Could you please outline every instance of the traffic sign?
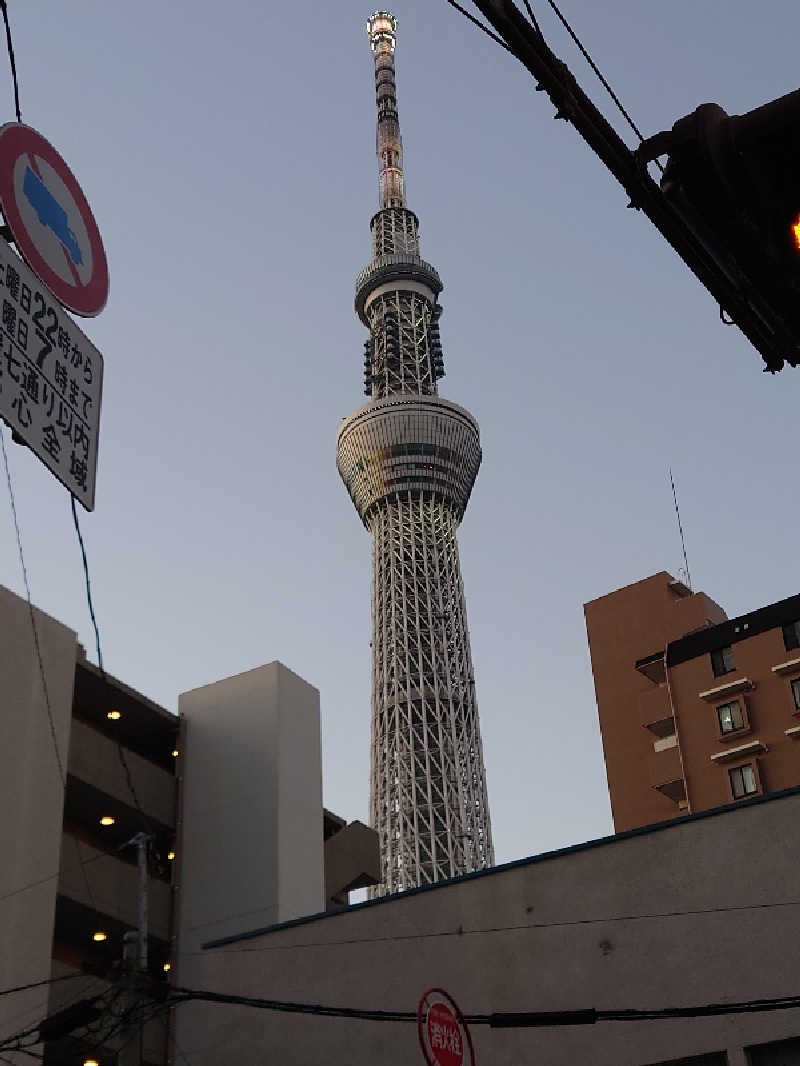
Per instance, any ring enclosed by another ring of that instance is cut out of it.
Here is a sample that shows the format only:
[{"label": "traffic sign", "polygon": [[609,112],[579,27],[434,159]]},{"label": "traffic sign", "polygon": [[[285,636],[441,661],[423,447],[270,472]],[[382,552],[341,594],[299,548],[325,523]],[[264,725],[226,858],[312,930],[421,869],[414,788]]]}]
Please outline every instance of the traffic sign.
[{"label": "traffic sign", "polygon": [[433,988],[424,993],[419,1003],[417,1015],[419,1040],[427,1066],[475,1066],[476,1061],[470,1034],[462,1013],[454,1001],[443,989]]},{"label": "traffic sign", "polygon": [[93,510],[103,373],[103,357],[24,262],[0,239],[0,416],[87,510]]},{"label": "traffic sign", "polygon": [[97,225],[83,193],[69,167],[53,146],[34,129],[21,123],[8,123],[0,128],[0,204],[18,249],[33,271],[63,306],[82,316],[93,317],[103,309],[107,300],[109,284],[107,261]]}]

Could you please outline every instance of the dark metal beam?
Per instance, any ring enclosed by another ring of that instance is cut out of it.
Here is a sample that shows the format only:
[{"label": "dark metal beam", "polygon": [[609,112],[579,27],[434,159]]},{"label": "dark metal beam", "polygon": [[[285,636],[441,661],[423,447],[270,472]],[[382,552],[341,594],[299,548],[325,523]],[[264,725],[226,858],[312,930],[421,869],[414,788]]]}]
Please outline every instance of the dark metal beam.
[{"label": "dark metal beam", "polygon": [[556,117],[570,122],[629,195],[631,206],[643,211],[719,304],[721,314],[726,312],[762,356],[770,370],[778,370],[794,343],[772,311],[738,269],[710,239],[705,239],[700,221],[692,219],[692,225],[676,211],[647,172],[645,161],[630,149],[581,88],[569,69],[551,50],[540,33],[526,19],[511,0],[475,0],[476,6],[505,41],[511,51],[537,81],[537,88],[546,92],[556,109]]}]

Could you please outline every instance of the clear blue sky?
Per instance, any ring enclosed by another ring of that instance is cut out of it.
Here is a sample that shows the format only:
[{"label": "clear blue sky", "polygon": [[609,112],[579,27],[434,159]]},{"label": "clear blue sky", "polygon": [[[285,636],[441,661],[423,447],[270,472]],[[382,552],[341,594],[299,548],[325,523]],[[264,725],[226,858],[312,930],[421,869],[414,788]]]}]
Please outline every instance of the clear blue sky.
[{"label": "clear blue sky", "polygon": [[[354,278],[370,257],[369,220],[377,205],[373,77],[363,3],[264,4],[255,0],[58,4],[9,0],[24,118],[55,143],[82,182],[105,239],[112,293],[104,314],[82,325],[106,358],[96,512],[83,518],[107,669],[174,711],[178,692],[278,658],[322,690],[325,804],[349,818],[366,818],[369,732],[370,544],[335,470],[334,439],[339,420],[361,403],[363,328],[352,313]],[[676,475],[694,583],[736,614],[797,592],[797,421],[800,369],[771,378],[737,330],[721,326],[714,303],[644,217],[625,208],[626,196],[513,60],[441,0],[398,0],[398,95],[410,205],[421,219],[422,251],[444,278],[442,336],[447,371],[441,393],[473,411],[481,425],[485,458],[460,535],[497,858],[501,861],[597,836],[611,829],[582,602],[682,561],[666,470]],[[646,135],[710,100],[739,113],[796,88],[800,9],[788,0],[656,2],[565,0],[564,10]],[[95,655],[66,492],[33,457],[13,446],[11,460],[34,601],[74,629]],[[609,116],[612,106],[542,0],[533,3],[547,38]],[[8,501],[0,500],[0,583],[22,589]],[[10,78],[0,74],[7,114],[14,118]]]}]

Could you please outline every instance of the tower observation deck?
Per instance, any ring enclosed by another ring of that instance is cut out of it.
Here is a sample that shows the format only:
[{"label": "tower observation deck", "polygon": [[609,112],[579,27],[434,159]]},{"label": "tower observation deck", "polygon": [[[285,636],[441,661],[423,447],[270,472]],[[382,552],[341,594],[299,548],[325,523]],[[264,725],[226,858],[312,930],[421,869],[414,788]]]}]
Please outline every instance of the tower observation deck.
[{"label": "tower observation deck", "polygon": [[375,64],[380,209],[371,219],[372,259],[356,280],[355,310],[370,335],[364,346],[364,385],[369,401],[342,423],[337,436],[337,466],[360,517],[372,537],[372,696],[370,818],[380,837],[383,877],[378,893],[392,893],[491,866],[494,861],[479,722],[456,531],[463,516],[482,459],[478,425],[470,413],[438,395],[437,381],[445,374],[439,329],[441,281],[435,269],[419,256],[418,218],[406,205],[394,66],[396,20],[390,13],[376,11],[366,24]]}]

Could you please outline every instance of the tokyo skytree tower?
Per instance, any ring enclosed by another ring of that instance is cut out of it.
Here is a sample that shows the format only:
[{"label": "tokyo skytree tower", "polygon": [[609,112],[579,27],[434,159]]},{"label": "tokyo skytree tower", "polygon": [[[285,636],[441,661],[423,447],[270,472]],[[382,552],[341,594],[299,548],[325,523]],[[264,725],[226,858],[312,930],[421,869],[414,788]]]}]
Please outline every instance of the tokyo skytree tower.
[{"label": "tokyo skytree tower", "polygon": [[387,12],[375,12],[366,24],[375,64],[380,209],[371,220],[372,259],[356,280],[355,309],[370,335],[364,346],[364,383],[369,401],[341,423],[337,438],[337,468],[372,539],[372,699],[370,801],[371,823],[380,835],[383,881],[375,894],[392,893],[491,866],[494,861],[483,757],[456,530],[464,514],[481,459],[478,424],[468,411],[438,396],[437,380],[445,374],[439,331],[441,281],[435,269],[419,256],[417,216],[406,206],[394,69],[396,19]]}]

